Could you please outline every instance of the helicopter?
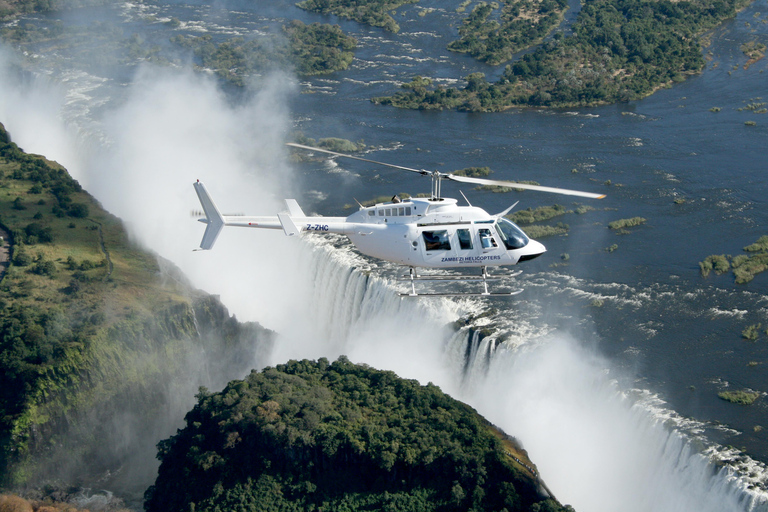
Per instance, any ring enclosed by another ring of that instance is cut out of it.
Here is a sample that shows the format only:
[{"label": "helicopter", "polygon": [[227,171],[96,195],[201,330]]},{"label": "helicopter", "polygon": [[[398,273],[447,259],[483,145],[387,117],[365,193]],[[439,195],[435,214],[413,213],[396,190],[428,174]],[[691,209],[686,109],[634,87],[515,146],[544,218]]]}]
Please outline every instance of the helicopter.
[{"label": "helicopter", "polygon": [[[396,195],[388,202],[366,207],[359,203],[359,210],[346,217],[307,216],[295,199],[285,199],[286,209],[275,216],[222,215],[203,184],[198,180],[193,184],[205,216],[197,220],[207,225],[198,250],[211,250],[224,226],[283,230],[288,237],[309,234],[345,234],[361,254],[409,267],[409,273],[401,279],[410,282],[410,292],[400,293],[400,297],[444,296],[507,296],[519,294],[523,289],[499,292],[489,292],[488,282],[499,279],[488,274],[488,267],[510,266],[534,259],[546,252],[544,244],[530,238],[515,224],[505,217],[518,203],[493,216],[481,208],[472,206],[466,198],[467,206],[458,206],[458,199],[441,197],[442,180],[464,183],[509,187],[598,199],[605,198],[604,194],[458,175],[410,168],[296,143],[286,143],[291,147],[313,152],[362,161],[431,177],[432,183],[430,197],[401,199]],[[416,290],[416,281],[480,282],[483,286],[480,292],[424,293]],[[416,269],[456,269],[465,267],[480,268],[480,275],[421,275]],[[509,278],[519,275],[522,270],[502,277]]]}]

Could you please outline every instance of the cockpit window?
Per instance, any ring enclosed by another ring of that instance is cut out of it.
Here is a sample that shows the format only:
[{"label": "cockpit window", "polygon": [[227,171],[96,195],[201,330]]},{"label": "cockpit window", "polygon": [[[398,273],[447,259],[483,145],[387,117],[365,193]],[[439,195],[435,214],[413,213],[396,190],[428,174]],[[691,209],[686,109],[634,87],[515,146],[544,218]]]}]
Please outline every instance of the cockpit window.
[{"label": "cockpit window", "polygon": [[529,239],[522,230],[510,221],[504,218],[499,218],[496,227],[499,234],[504,244],[508,250],[515,249],[519,249],[527,245],[529,241]]},{"label": "cockpit window", "polygon": [[450,250],[451,248],[447,230],[440,230],[436,231],[425,231],[422,233],[425,244],[426,251],[443,250]]}]

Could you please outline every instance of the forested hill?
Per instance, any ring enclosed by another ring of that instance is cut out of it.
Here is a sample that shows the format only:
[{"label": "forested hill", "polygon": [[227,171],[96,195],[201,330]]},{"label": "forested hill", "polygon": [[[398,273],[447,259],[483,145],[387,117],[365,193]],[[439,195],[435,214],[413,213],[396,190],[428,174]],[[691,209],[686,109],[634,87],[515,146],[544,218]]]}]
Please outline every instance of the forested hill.
[{"label": "forested hill", "polygon": [[199,392],[197,405],[186,415],[186,427],[158,445],[161,464],[156,484],[147,491],[145,507],[148,512],[257,510],[268,511],[355,510],[430,511],[563,511],[572,510],[540,495],[532,466],[507,438],[468,406],[445,395],[436,386],[399,378],[393,373],[353,364],[343,357],[335,362],[299,360],[251,374],[245,379],[231,382],[221,393]]},{"label": "forested hill", "polygon": [[[256,324],[240,324],[216,298],[192,288],[173,266],[130,242],[120,220],[106,212],[60,165],[19,149],[0,123],[0,250],[0,269],[5,271],[0,280],[0,485],[10,490],[51,480],[65,486],[87,483],[90,476],[122,469],[125,475],[154,461],[155,443],[178,427],[199,385],[220,385],[245,374],[258,363],[253,357],[270,341],[270,333]],[[148,476],[137,475],[132,484],[146,488],[152,481],[151,465]]]}]

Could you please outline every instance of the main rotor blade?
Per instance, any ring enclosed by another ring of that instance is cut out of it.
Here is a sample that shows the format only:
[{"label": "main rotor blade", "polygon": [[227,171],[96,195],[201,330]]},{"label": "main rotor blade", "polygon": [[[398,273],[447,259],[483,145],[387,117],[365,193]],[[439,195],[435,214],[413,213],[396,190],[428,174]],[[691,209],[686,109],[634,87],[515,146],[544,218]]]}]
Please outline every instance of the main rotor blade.
[{"label": "main rotor blade", "polygon": [[424,175],[430,175],[431,173],[425,170],[419,170],[387,163],[377,161],[332,151],[295,143],[290,143],[290,142],[285,145],[307,150],[319,152],[328,154],[339,157],[343,157],[376,164],[406,171],[418,173]]},{"label": "main rotor blade", "polygon": [[605,194],[600,194],[550,187],[505,181],[491,180],[480,178],[452,175],[454,174],[444,174],[443,177],[450,180],[466,183],[470,183],[484,185],[493,185],[506,187],[533,190],[553,193],[599,199],[606,198]]}]

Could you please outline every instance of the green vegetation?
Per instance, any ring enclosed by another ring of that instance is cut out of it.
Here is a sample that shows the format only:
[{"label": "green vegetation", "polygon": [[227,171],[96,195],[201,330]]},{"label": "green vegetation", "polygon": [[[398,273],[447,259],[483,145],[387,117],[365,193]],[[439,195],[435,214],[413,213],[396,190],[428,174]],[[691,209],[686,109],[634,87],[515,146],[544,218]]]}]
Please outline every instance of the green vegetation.
[{"label": "green vegetation", "polygon": [[609,222],[608,225],[609,229],[614,230],[622,230],[628,227],[634,227],[646,223],[646,219],[641,217],[634,217],[632,218],[622,219],[615,221]]},{"label": "green vegetation", "polygon": [[702,276],[707,277],[712,270],[717,274],[723,274],[732,269],[736,284],[744,284],[750,282],[758,274],[768,270],[768,236],[761,236],[756,242],[743,248],[743,250],[749,254],[738,255],[734,257],[723,255],[712,255],[707,257],[704,261],[699,263],[701,270]]},{"label": "green vegetation", "polygon": [[728,272],[730,268],[730,264],[726,255],[709,255],[704,261],[699,263],[702,275],[702,276],[706,277],[713,271],[719,275]]},{"label": "green vegetation", "polygon": [[466,53],[477,59],[495,65],[511,60],[514,53],[541,42],[563,19],[563,13],[568,7],[566,0],[501,0],[501,7],[497,2],[490,3],[482,2],[478,3],[459,28],[460,39],[449,44],[447,48],[452,51]]},{"label": "green vegetation", "polygon": [[[214,70],[219,78],[242,87],[248,77],[290,64],[299,75],[307,76],[327,74],[346,69],[352,63],[357,43],[355,39],[344,34],[338,26],[316,23],[308,25],[296,20],[282,26],[282,35],[272,35],[250,40],[239,37],[216,43],[211,35],[195,36],[176,35],[170,41],[192,51],[202,68]],[[111,25],[97,23],[65,28],[60,23],[41,27],[26,22],[1,29],[0,38],[21,48],[34,45],[34,51],[61,51],[66,49],[70,58],[89,68],[112,66],[116,63],[132,65],[146,60],[159,65],[170,65],[176,57],[163,55],[160,46],[150,44],[139,34],[123,37],[121,30]]]},{"label": "green vegetation", "polygon": [[493,172],[489,167],[470,167],[454,171],[452,174],[460,176],[477,177],[485,177],[489,175]]},{"label": "green vegetation", "polygon": [[201,389],[196,407],[185,416],[186,426],[157,447],[161,464],[156,483],[146,492],[147,512],[257,509],[262,511],[357,510],[441,511],[446,510],[573,510],[538,496],[535,469],[521,450],[468,406],[445,395],[436,386],[398,378],[394,373],[353,364],[343,357],[336,361],[294,361],[258,372],[253,370],[244,380],[232,381],[220,394]]},{"label": "green vegetation", "polygon": [[[550,221],[550,220],[567,214],[579,213],[582,214],[595,209],[591,207],[581,207],[576,211],[567,209],[562,205],[554,204],[556,205],[538,207],[534,209],[530,208],[524,210],[520,210],[507,215],[506,218],[519,225],[529,237],[536,239],[567,234],[570,228],[568,224],[560,222],[554,225],[533,224]],[[498,192],[513,190],[511,188],[497,187],[491,191]]]},{"label": "green vegetation", "polygon": [[636,100],[650,94],[660,87],[684,80],[687,75],[699,72],[704,65],[699,35],[731,16],[748,1],[744,0],[703,1],[637,0],[586,0],[573,25],[573,35],[568,37],[558,35],[508,67],[498,82],[488,83],[481,72],[466,76],[467,85],[462,88],[434,87],[430,79],[419,77],[391,96],[372,99],[377,103],[415,109],[455,109],[473,111],[498,111],[514,106],[578,106]]},{"label": "green vegetation", "polygon": [[614,252],[614,251],[618,250],[619,247],[618,244],[612,244],[612,245],[606,248],[606,251],[610,253]]},{"label": "green vegetation", "polygon": [[394,33],[399,32],[399,26],[388,13],[403,5],[418,2],[418,0],[304,0],[296,4],[299,8],[323,14],[332,14],[375,27],[380,27]]},{"label": "green vegetation", "polygon": [[754,113],[766,113],[766,105],[768,105],[768,102],[756,101],[757,102],[752,102],[744,106],[739,108],[738,111],[750,111]]},{"label": "green vegetation", "polygon": [[752,64],[765,57],[766,45],[757,41],[751,41],[741,45],[740,49],[749,60],[747,62],[744,66],[744,69],[746,69]]},{"label": "green vegetation", "polygon": [[718,397],[729,402],[744,405],[751,405],[758,399],[761,393],[749,390],[742,390],[738,391],[725,391],[718,393]]},{"label": "green vegetation", "polygon": [[471,4],[472,0],[463,0],[459,7],[456,10],[457,13],[461,13],[465,12],[467,7]]},{"label": "green vegetation", "polygon": [[[244,339],[251,342],[264,331],[254,324],[231,324],[225,309],[215,299],[185,287],[183,279],[162,270],[156,256],[143,251],[129,240],[119,220],[101,208],[60,165],[35,155],[26,154],[14,144],[0,124],[0,224],[10,245],[10,264],[0,282],[0,484],[23,485],[45,475],[58,477],[62,467],[71,467],[84,458],[98,459],[89,468],[96,472],[106,469],[98,464],[113,462],[119,433],[104,430],[118,410],[122,418],[132,409],[139,424],[147,425],[167,407],[157,390],[168,386],[167,379],[189,372],[185,354],[200,345],[225,358],[225,348],[234,346]],[[212,343],[215,338],[222,349]]]},{"label": "green vegetation", "polygon": [[[302,145],[306,145],[340,153],[352,153],[363,150],[366,146],[362,141],[356,143],[346,139],[332,137],[316,140],[306,136],[302,133],[295,133],[294,138],[295,142]],[[308,153],[304,150],[298,150],[293,153],[300,155]]]},{"label": "green vegetation", "polygon": [[749,252],[757,253],[764,252],[768,252],[768,236],[764,235],[759,238],[756,242],[747,246],[743,248],[744,251]]},{"label": "green vegetation", "polygon": [[337,25],[315,23],[307,25],[295,19],[283,27],[288,43],[282,45],[282,40],[263,38],[248,40],[238,37],[222,43],[215,43],[210,35],[196,36],[175,36],[170,40],[179,45],[193,50],[195,56],[199,58],[203,67],[215,70],[219,77],[233,84],[242,86],[248,76],[275,68],[286,62],[292,63],[298,73],[305,76],[329,74],[346,68],[352,63],[357,42],[354,38],[345,35]]},{"label": "green vegetation", "polygon": [[535,239],[539,239],[547,237],[567,234],[569,227],[567,224],[559,223],[555,226],[545,225],[532,225],[521,227],[528,237]]},{"label": "green vegetation", "polygon": [[587,205],[581,205],[576,208],[575,213],[579,214],[580,215],[587,213],[587,212],[595,210],[595,208],[591,206]]},{"label": "green vegetation", "polygon": [[519,210],[505,217],[517,224],[531,224],[535,222],[542,222],[569,213],[573,213],[572,211],[568,211],[564,206],[556,204],[557,205],[538,207],[534,209],[529,208],[525,210]]},{"label": "green vegetation", "polygon": [[742,337],[747,340],[754,341],[758,339],[760,328],[761,330],[761,325],[759,322],[758,324],[754,324],[747,326],[742,332]]},{"label": "green vegetation", "polygon": [[321,138],[315,143],[313,139],[308,139],[309,141],[308,145],[313,145],[317,147],[331,151],[342,153],[351,153],[363,150],[366,146],[361,142],[355,143],[346,139],[336,138]]},{"label": "green vegetation", "polygon": [[[366,146],[362,141],[356,143],[346,139],[332,137],[328,138],[322,138],[318,140],[308,137],[301,132],[294,134],[294,141],[299,144],[320,148],[339,153],[352,153],[363,150]],[[305,150],[291,149],[291,160],[298,162],[327,160],[328,156],[320,153],[312,153]]]}]

